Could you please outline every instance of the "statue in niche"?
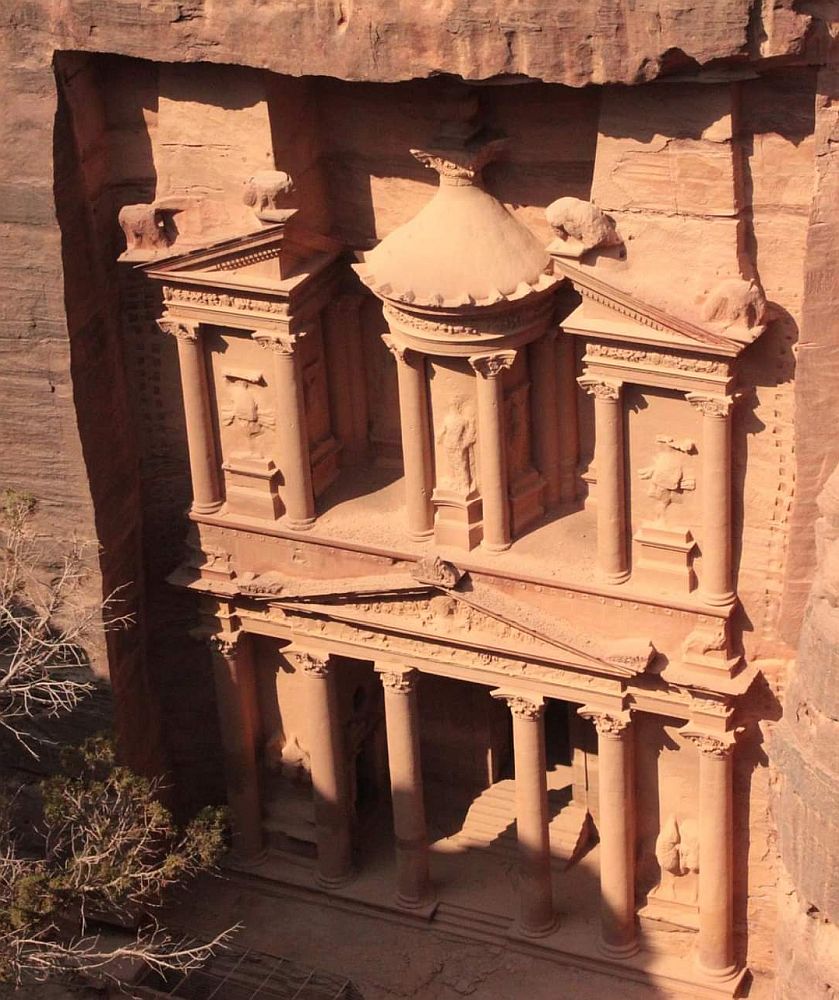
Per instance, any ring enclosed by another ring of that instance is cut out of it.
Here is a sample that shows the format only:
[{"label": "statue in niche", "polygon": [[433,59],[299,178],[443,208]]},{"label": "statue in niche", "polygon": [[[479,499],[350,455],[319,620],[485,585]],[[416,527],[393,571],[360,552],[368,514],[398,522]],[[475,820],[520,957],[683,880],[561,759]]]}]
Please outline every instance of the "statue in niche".
[{"label": "statue in niche", "polygon": [[475,487],[475,460],[474,451],[477,440],[476,420],[466,400],[462,397],[455,397],[443,421],[443,425],[436,439],[446,457],[446,469],[442,479],[441,486],[463,496],[467,496],[473,492]]},{"label": "statue in niche", "polygon": [[667,435],[656,435],[656,442],[660,447],[651,465],[639,470],[640,478],[649,481],[648,495],[656,501],[656,520],[661,523],[665,520],[667,509],[684,491],[693,491],[696,487],[696,481],[685,474],[683,455],[691,454],[695,449],[694,442],[688,439],[675,439]]},{"label": "statue in niche", "polygon": [[237,427],[244,433],[248,454],[257,455],[256,440],[265,430],[274,426],[274,415],[260,408],[252,390],[252,384],[260,381],[262,376],[241,376],[227,373],[225,377],[229,384],[230,398],[228,402],[219,412],[224,425]]},{"label": "statue in niche", "polygon": [[293,785],[307,785],[311,783],[311,768],[309,754],[301,746],[296,736],[292,734],[287,737],[278,729],[267,742],[265,752],[265,758],[266,766],[273,772],[278,773],[286,781]]},{"label": "statue in niche", "polygon": [[698,827],[696,821],[691,819],[678,820],[676,816],[671,814],[664,823],[656,841],[655,854],[661,868],[661,882],[655,893],[658,898],[664,898],[690,905],[696,904],[697,883],[695,877],[699,871],[699,848]]}]

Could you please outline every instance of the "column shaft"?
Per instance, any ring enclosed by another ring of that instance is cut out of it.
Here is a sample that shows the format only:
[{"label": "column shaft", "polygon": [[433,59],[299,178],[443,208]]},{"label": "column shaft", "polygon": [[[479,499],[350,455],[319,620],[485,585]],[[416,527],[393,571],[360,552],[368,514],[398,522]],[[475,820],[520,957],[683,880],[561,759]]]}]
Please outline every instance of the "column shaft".
[{"label": "column shaft", "polygon": [[385,341],[396,358],[400,412],[400,424],[404,469],[407,523],[409,535],[417,540],[429,537],[433,531],[434,515],[432,501],[433,477],[427,391],[425,358],[416,352],[402,349],[388,336]]},{"label": "column shaft", "polygon": [[421,767],[419,722],[416,685],[416,671],[381,672],[384,691],[389,766],[396,847],[397,885],[397,902],[412,909],[429,903],[432,893],[429,873],[427,831]]},{"label": "column shaft", "polygon": [[601,950],[613,957],[626,957],[638,951],[635,918],[635,804],[631,726],[627,713],[614,716],[606,714],[582,713],[593,716],[598,733],[599,817],[598,825],[599,837],[601,906]]},{"label": "column shaft", "polygon": [[550,329],[530,347],[534,451],[537,468],[545,480],[545,503],[547,508],[553,508],[559,503],[562,494],[561,479],[561,442],[559,397],[557,381],[557,370],[556,329]]},{"label": "column shaft", "polygon": [[699,773],[700,848],[698,957],[700,966],[707,974],[724,979],[735,973],[733,942],[733,844],[732,752],[729,747],[722,750],[703,750],[700,754]]},{"label": "column shaft", "polygon": [[627,581],[629,574],[628,549],[626,531],[625,464],[623,432],[623,416],[621,384],[594,380],[585,377],[580,381],[594,396],[595,424],[595,465],[597,480],[596,500],[597,516],[597,546],[599,567],[602,575],[608,583],[617,584]]},{"label": "column shaft", "polygon": [[165,319],[158,322],[162,330],[176,336],[177,340],[193,495],[192,509],[198,513],[210,513],[219,509],[222,503],[219,466],[211,412],[207,370],[203,350],[203,344],[197,327]]},{"label": "column shaft", "polygon": [[313,492],[305,402],[299,359],[291,342],[275,340],[270,343],[274,359],[274,400],[276,408],[277,463],[281,471],[282,482],[280,493],[285,509],[286,520],[293,528],[301,530],[311,527],[315,520],[315,505]]},{"label": "column shaft", "polygon": [[556,925],[553,903],[552,873],[550,852],[543,705],[527,698],[505,696],[513,714],[513,742],[514,746],[517,837],[520,862],[519,911],[519,931],[528,936],[542,936],[551,932]]},{"label": "column shaft", "polygon": [[503,387],[501,379],[502,372],[511,366],[516,357],[513,351],[490,355],[470,357],[470,363],[477,374],[476,386],[477,399],[479,475],[482,504],[483,534],[482,545],[486,550],[498,552],[509,548],[511,541],[507,461],[507,447],[504,408]]},{"label": "column shaft", "polygon": [[210,639],[218,712],[223,746],[228,805],[230,810],[234,852],[243,859],[251,859],[262,851],[262,824],[256,750],[258,708],[254,666],[250,646],[246,639],[234,634],[230,636],[215,636]]},{"label": "column shaft", "polygon": [[352,855],[350,818],[343,739],[340,724],[334,673],[328,657],[304,652],[290,653],[306,675],[308,690],[308,733],[318,855],[318,881],[329,888],[344,884],[352,875]]},{"label": "column shaft", "polygon": [[576,381],[576,365],[573,336],[561,332],[557,341],[558,382],[557,388],[559,416],[560,474],[560,499],[563,504],[573,503],[577,497],[577,471],[579,442],[578,419],[578,398],[579,388]]},{"label": "column shaft", "polygon": [[706,602],[716,605],[726,604],[733,600],[731,518],[732,489],[731,470],[731,437],[730,398],[703,397],[692,394],[687,397],[703,414],[702,492],[703,525],[701,590]]}]

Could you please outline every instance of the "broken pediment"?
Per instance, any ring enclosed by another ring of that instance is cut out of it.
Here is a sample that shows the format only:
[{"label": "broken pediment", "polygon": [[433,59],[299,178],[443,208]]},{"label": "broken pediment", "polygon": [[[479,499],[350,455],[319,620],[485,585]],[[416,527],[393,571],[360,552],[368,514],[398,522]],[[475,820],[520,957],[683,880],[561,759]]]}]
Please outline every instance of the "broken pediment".
[{"label": "broken pediment", "polygon": [[[761,318],[746,340],[740,331],[717,322],[697,322],[677,316],[622,289],[593,274],[593,268],[584,269],[566,260],[554,256],[554,265],[557,272],[567,278],[582,298],[581,304],[562,321],[563,328],[571,333],[639,344],[647,344],[664,348],[723,358],[734,358],[763,331],[763,312],[752,301],[757,294],[742,292],[752,305],[749,316]],[[721,306],[704,314],[716,317],[725,313]]]},{"label": "broken pediment", "polygon": [[437,641],[506,653],[515,657],[556,663],[614,676],[632,677],[645,671],[657,653],[648,638],[611,639],[583,633],[567,621],[518,602],[490,586],[474,583],[468,575],[461,576],[453,587],[449,576],[441,583],[423,582],[407,572],[329,581],[294,579],[272,572],[240,580],[241,594],[277,604],[286,614],[325,617],[367,628],[372,626],[390,633],[420,637],[432,634]]}]

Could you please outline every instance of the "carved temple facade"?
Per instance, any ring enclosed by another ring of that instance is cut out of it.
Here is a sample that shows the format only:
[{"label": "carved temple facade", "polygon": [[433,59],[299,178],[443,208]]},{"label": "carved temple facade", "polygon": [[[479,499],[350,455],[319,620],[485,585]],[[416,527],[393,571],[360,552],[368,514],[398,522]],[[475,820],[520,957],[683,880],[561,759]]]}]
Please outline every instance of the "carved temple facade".
[{"label": "carved temple facade", "polygon": [[[161,332],[176,339],[193,492],[187,555],[170,580],[201,603],[200,635],[212,649],[237,865],[251,872],[467,932],[492,911],[498,933],[568,961],[711,996],[732,996],[746,971],[734,937],[733,777],[742,700],[758,675],[743,652],[735,557],[739,544],[732,440],[750,394],[740,355],[763,332],[763,298],[754,285],[734,276],[677,315],[637,295],[620,279],[633,258],[613,221],[590,203],[562,197],[547,210],[555,238],[547,247],[491,193],[480,172],[504,143],[462,115],[419,160],[439,174],[439,187],[418,214],[364,253],[298,224],[280,175],[255,176],[248,193],[259,219],[250,233],[172,254],[158,241],[166,209],[147,205],[125,216],[131,279],[162,291]],[[456,874],[475,854],[503,882],[516,858],[503,903],[471,899]],[[591,887],[572,882],[588,857],[597,876]],[[582,896],[597,904],[581,925],[573,912]],[[651,834],[641,812],[659,813]]]}]

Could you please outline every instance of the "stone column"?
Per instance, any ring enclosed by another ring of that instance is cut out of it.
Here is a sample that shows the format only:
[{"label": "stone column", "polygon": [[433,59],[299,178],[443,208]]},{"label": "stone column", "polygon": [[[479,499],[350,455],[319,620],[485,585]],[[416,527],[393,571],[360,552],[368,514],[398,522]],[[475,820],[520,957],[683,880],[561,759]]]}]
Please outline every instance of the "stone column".
[{"label": "stone column", "polygon": [[531,400],[533,438],[536,466],[545,480],[545,504],[548,509],[555,508],[561,500],[562,494],[560,461],[561,455],[560,406],[557,379],[557,329],[549,328],[544,335],[530,345],[532,395]]},{"label": "stone column", "polygon": [[687,400],[702,413],[703,434],[702,443],[702,481],[701,486],[703,521],[701,595],[708,604],[727,605],[734,597],[732,573],[731,541],[731,514],[732,492],[731,419],[732,397],[687,393]]},{"label": "stone column", "polygon": [[596,503],[597,515],[597,547],[600,572],[607,583],[616,584],[624,583],[629,578],[629,563],[626,524],[625,465],[623,424],[622,383],[591,376],[584,376],[577,380],[594,398],[595,420],[595,468],[597,479]]},{"label": "stone column", "polygon": [[240,631],[215,634],[208,639],[212,655],[217,704],[223,748],[227,795],[231,818],[234,854],[245,862],[258,858],[263,846],[261,807],[257,766],[256,739],[258,728],[258,707],[254,666],[249,641]]},{"label": "stone column", "polygon": [[157,322],[162,332],[177,337],[180,371],[193,493],[192,510],[197,513],[213,513],[222,506],[219,466],[211,412],[207,370],[198,325],[165,317]]},{"label": "stone column", "polygon": [[601,921],[600,949],[608,956],[618,958],[629,957],[638,951],[635,914],[635,814],[634,767],[630,712],[611,714],[583,707],[580,714],[593,720],[598,733],[599,816],[598,824],[600,864]]},{"label": "stone column", "polygon": [[434,515],[432,502],[433,476],[425,359],[422,354],[402,347],[389,335],[382,338],[396,359],[400,410],[400,423],[405,481],[407,523],[409,536],[417,541],[427,538],[433,533]]},{"label": "stone column", "polygon": [[284,651],[304,674],[308,691],[308,741],[314,802],[318,860],[318,882],[328,888],[340,886],[352,877],[352,849],[344,741],[340,723],[333,665],[329,655],[292,649]]},{"label": "stone column", "polygon": [[483,535],[482,545],[487,551],[498,552],[509,548],[511,542],[507,463],[507,447],[502,379],[502,373],[512,365],[516,356],[515,350],[469,357],[469,362],[478,377],[476,382],[477,388],[479,478],[482,503]]},{"label": "stone column", "polygon": [[512,713],[515,772],[516,820],[520,867],[518,931],[523,935],[537,937],[549,934],[557,925],[553,904],[552,873],[550,852],[544,721],[544,703],[541,696],[521,695],[499,691],[492,696],[504,698]]},{"label": "stone column", "polygon": [[397,902],[408,909],[428,905],[432,897],[428,859],[428,846],[420,752],[419,720],[416,688],[419,672],[413,669],[382,669],[380,671],[384,692],[388,753],[396,850],[397,880]]},{"label": "stone column", "polygon": [[280,469],[282,480],[280,492],[285,510],[285,518],[289,526],[297,530],[306,530],[314,524],[316,516],[309,449],[308,430],[302,376],[296,345],[303,334],[255,332],[253,337],[262,347],[270,349],[273,359],[273,398],[276,410],[277,465]]},{"label": "stone column", "polygon": [[557,342],[557,356],[558,368],[557,385],[559,416],[560,472],[560,499],[563,504],[571,504],[577,499],[577,471],[579,446],[578,409],[577,399],[579,390],[576,379],[576,363],[573,335],[561,332]]},{"label": "stone column", "polygon": [[713,979],[726,980],[734,977],[738,971],[734,959],[733,911],[733,804],[732,769],[735,735],[731,733],[708,733],[697,730],[683,731],[685,737],[696,744],[700,752],[699,765],[699,854],[700,860],[698,902],[699,907],[698,964],[703,973]]}]

